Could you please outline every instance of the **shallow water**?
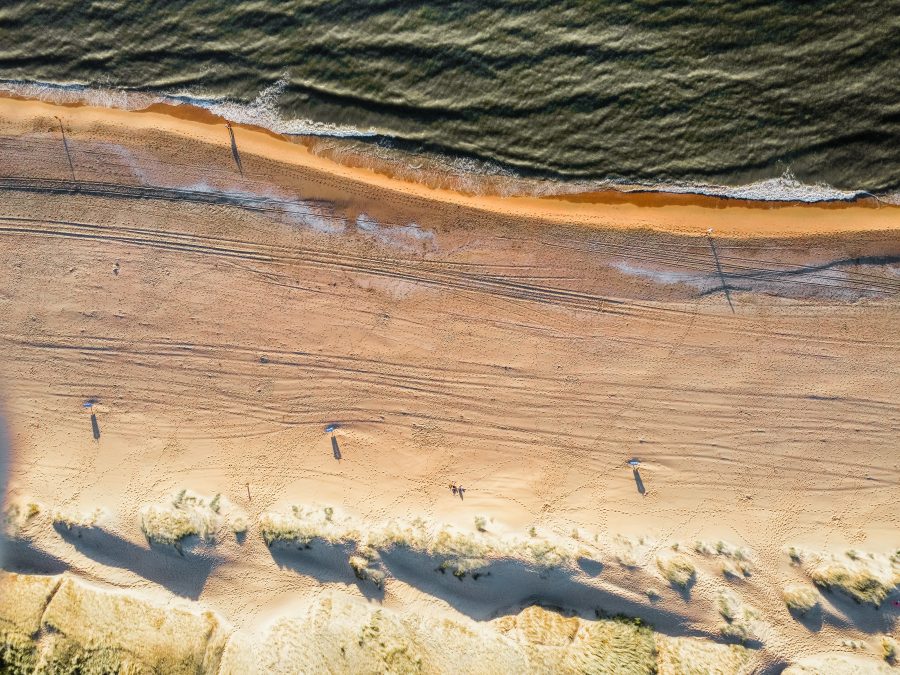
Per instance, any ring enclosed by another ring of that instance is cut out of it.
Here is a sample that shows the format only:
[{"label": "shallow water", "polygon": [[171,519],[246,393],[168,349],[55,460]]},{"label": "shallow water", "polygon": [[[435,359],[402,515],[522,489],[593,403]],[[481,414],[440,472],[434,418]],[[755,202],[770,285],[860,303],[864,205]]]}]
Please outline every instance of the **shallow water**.
[{"label": "shallow water", "polygon": [[329,134],[359,137],[361,142],[450,156],[462,170],[574,180],[638,182],[644,184],[711,183],[735,186],[776,179],[788,169],[804,184],[884,193],[900,189],[900,87],[896,73],[900,40],[900,14],[892,3],[835,1],[821,4],[741,2],[674,3],[665,1],[537,3],[528,1],[431,3],[294,1],[184,2],[109,1],[101,2],[5,2],[0,10],[0,78],[7,81],[79,84],[102,92],[108,105],[128,105],[127,92],[162,93],[200,102],[233,119],[259,122],[283,132]]}]

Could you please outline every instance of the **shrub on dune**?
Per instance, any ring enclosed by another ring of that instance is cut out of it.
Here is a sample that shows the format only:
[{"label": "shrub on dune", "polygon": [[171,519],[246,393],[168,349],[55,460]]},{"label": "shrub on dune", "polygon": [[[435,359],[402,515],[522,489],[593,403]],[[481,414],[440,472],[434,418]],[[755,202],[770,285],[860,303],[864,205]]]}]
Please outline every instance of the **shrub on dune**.
[{"label": "shrub on dune", "polygon": [[105,512],[102,508],[97,508],[92,511],[84,512],[73,510],[55,510],[51,517],[51,521],[54,526],[68,530],[92,528],[97,526],[104,520]]},{"label": "shrub on dune", "polygon": [[656,564],[665,579],[673,585],[684,589],[689,585],[696,575],[696,569],[692,562],[682,555],[657,556]]},{"label": "shrub on dune", "polygon": [[818,592],[811,586],[804,584],[793,584],[784,588],[782,595],[785,603],[789,610],[794,613],[800,615],[805,615],[814,609],[819,606],[820,600]]},{"label": "shrub on dune", "polygon": [[721,540],[714,543],[698,540],[693,547],[695,552],[708,557],[716,557],[720,559],[722,573],[727,577],[750,577],[754,567],[750,557],[750,553],[746,549]]},{"label": "shrub on dune", "polygon": [[244,534],[248,528],[248,524],[246,519],[244,516],[238,515],[231,520],[230,525],[232,531],[236,534]]},{"label": "shrub on dune", "polygon": [[892,573],[879,573],[865,566],[851,566],[835,561],[821,564],[811,569],[809,575],[812,581],[818,586],[829,590],[838,589],[860,604],[867,603],[878,607],[897,586],[897,575]]},{"label": "shrub on dune", "polygon": [[725,622],[720,628],[721,634],[727,638],[737,639],[743,642],[753,639],[759,639],[758,622],[759,616],[755,610],[745,605],[737,595],[731,591],[726,589],[720,592],[717,601],[718,610]]},{"label": "shrub on dune", "polygon": [[359,580],[371,582],[379,589],[383,589],[386,576],[382,570],[371,567],[371,559],[362,555],[354,555],[349,558],[349,564],[355,575]]},{"label": "shrub on dune", "polygon": [[41,513],[41,507],[37,502],[24,500],[18,500],[8,504],[3,513],[2,524],[3,534],[11,538],[16,538],[22,535],[23,530]]},{"label": "shrub on dune", "polygon": [[261,534],[268,547],[280,542],[295,544],[299,546],[309,547],[315,539],[331,545],[355,545],[360,539],[360,533],[334,520],[332,508],[321,511],[294,506],[290,515],[276,512],[266,512],[260,515],[258,522]]},{"label": "shrub on dune", "polygon": [[206,538],[209,531],[209,523],[197,512],[152,505],[143,509],[141,513],[141,524],[142,530],[149,541],[162,545],[175,545],[190,536],[197,536],[202,539]]},{"label": "shrub on dune", "polygon": [[141,510],[141,528],[149,542],[161,545],[178,546],[187,537],[196,536],[203,540],[211,539],[217,525],[215,512],[199,497],[182,490],[168,503],[148,505]]}]

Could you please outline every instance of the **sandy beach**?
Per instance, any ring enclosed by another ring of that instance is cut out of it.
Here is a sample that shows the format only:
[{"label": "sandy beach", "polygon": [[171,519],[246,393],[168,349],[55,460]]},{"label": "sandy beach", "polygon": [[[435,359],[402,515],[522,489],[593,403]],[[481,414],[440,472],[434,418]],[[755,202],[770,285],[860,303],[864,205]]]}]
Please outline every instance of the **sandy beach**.
[{"label": "sandy beach", "polygon": [[[0,394],[11,447],[4,570],[57,575],[163,604],[209,609],[221,622],[218,650],[238,665],[241,647],[329,598],[420,621],[456,621],[488,644],[506,644],[532,604],[564,610],[574,635],[617,613],[641,619],[659,636],[654,654],[673,653],[668,639],[746,648],[718,672],[775,672],[806,659],[811,672],[837,672],[828,657],[880,673],[885,639],[897,639],[900,398],[900,208],[870,200],[833,204],[764,204],[677,195],[595,195],[548,198],[466,194],[428,187],[316,154],[301,142],[225,121],[184,106],[133,112],[2,98],[0,104]],[[183,549],[152,541],[152,504],[181,515],[194,528]],[[785,588],[812,588],[815,604],[802,612],[788,610]],[[524,668],[538,672],[557,671],[521,639]],[[691,672],[671,660],[658,662],[660,672]],[[854,598],[850,578],[869,580]]]}]

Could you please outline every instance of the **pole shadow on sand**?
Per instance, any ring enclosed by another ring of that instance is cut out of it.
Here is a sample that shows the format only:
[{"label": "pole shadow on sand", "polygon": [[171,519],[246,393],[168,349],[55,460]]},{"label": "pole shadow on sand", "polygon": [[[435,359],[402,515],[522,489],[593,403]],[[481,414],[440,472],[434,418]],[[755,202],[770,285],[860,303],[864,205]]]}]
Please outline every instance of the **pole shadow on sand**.
[{"label": "pole shadow on sand", "polygon": [[241,160],[236,143],[234,132],[232,127],[229,123],[225,126],[228,130],[230,137],[232,156],[241,176],[243,177],[243,172]]},{"label": "pole shadow on sand", "polygon": [[90,418],[92,430],[92,433],[94,440],[99,440],[101,434],[96,414],[92,412]]}]

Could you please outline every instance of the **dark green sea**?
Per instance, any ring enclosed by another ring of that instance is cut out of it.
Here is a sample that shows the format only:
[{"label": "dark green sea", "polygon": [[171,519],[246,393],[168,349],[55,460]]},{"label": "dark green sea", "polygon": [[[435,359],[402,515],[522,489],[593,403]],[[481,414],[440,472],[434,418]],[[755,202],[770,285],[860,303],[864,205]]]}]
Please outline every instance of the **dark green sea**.
[{"label": "dark green sea", "polygon": [[900,1],[767,2],[737,1],[532,2],[508,1],[417,3],[397,2],[255,1],[39,0],[24,2],[5,0],[0,7],[0,87],[45,98],[78,96],[109,105],[130,105],[147,95],[196,102],[238,121],[263,123],[280,132],[353,137],[359,144],[441,156],[469,170],[592,184],[753,186],[760,193],[781,188],[827,196],[838,191],[892,193],[900,189]]}]

